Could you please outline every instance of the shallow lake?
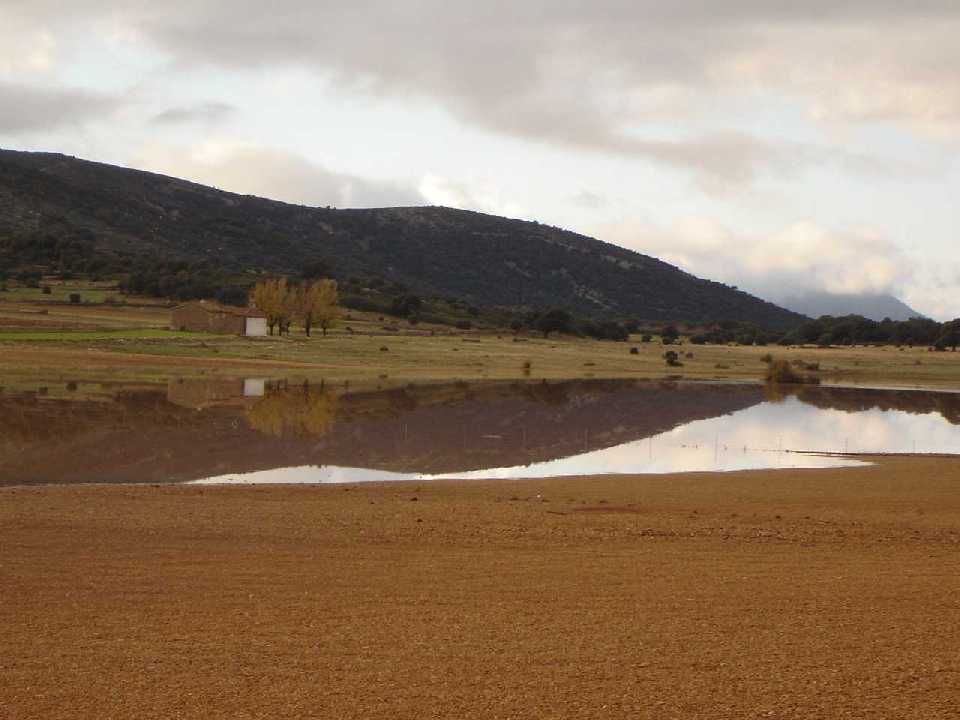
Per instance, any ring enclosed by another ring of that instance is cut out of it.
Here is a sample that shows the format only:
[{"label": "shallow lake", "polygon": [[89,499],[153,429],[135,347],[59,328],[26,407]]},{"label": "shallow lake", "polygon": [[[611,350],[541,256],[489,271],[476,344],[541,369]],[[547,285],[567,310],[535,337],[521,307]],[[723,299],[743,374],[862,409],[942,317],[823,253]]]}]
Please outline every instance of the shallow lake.
[{"label": "shallow lake", "polygon": [[580,475],[850,466],[868,461],[854,455],[874,453],[960,453],[960,395],[951,393],[818,387],[778,389],[759,386],[637,381],[598,381],[427,384],[386,389],[301,384],[252,378],[214,381],[172,380],[165,386],[97,388],[49,385],[40,391],[0,394],[0,484],[97,482],[118,483],[324,483],[453,478],[517,478]]}]

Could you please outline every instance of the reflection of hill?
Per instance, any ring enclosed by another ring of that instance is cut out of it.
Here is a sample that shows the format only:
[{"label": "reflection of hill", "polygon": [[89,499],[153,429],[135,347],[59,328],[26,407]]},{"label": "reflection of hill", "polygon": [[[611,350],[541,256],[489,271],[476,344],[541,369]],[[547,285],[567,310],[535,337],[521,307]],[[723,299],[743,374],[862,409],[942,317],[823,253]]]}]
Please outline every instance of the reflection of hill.
[{"label": "reflection of hill", "polygon": [[684,423],[745,409],[763,400],[760,387],[698,386],[614,381],[546,383],[427,385],[384,391],[336,395],[318,388],[273,388],[258,400],[238,398],[228,405],[218,389],[216,404],[198,410],[173,403],[160,393],[121,394],[114,402],[66,401],[0,397],[0,483],[111,482],[165,482],[299,465],[336,465],[406,472],[455,472],[549,460],[616,445],[654,435]]},{"label": "reflection of hill", "polygon": [[951,424],[960,425],[960,394],[893,390],[882,390],[851,388],[835,388],[820,386],[786,386],[790,389],[780,391],[794,396],[806,403],[822,409],[832,409],[850,412],[859,412],[875,409],[886,411],[895,410],[916,414],[940,413]]}]

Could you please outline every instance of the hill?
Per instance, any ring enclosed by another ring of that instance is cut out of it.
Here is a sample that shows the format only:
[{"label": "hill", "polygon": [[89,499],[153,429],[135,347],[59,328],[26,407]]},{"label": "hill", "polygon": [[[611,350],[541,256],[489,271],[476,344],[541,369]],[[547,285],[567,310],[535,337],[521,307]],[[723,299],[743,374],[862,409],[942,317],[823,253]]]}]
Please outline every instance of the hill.
[{"label": "hill", "polygon": [[914,318],[924,318],[923,314],[910,307],[894,296],[886,294],[837,294],[814,291],[779,299],[781,306],[810,317],[816,318],[827,315],[838,317],[855,315],[878,321],[888,318],[897,321],[904,321]]},{"label": "hill", "polygon": [[232,271],[298,272],[306,264],[319,259],[329,261],[338,277],[380,277],[419,292],[457,298],[478,305],[542,309],[559,305],[587,317],[696,322],[730,320],[752,322],[771,329],[789,329],[803,320],[802,316],[722,284],[695,277],[659,260],[598,240],[542,224],[441,207],[418,207],[351,210],[305,207],[225,192],[174,178],[52,154],[0,151],[0,271],[31,263],[84,268],[95,267],[129,269],[138,259],[157,258],[201,262]]}]

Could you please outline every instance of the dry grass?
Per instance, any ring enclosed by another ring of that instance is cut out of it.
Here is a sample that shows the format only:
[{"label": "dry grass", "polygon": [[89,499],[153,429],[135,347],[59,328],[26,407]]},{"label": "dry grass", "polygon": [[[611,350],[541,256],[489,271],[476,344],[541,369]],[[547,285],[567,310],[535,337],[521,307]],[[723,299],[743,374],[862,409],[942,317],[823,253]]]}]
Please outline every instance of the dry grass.
[{"label": "dry grass", "polygon": [[[763,358],[771,349],[759,347],[697,346],[694,358],[685,358],[683,368],[673,369],[664,366],[661,347],[653,344],[604,342],[572,338],[523,338],[517,343],[509,333],[455,331],[447,327],[421,325],[392,332],[383,329],[386,323],[371,314],[354,313],[326,338],[296,336],[280,338],[249,339],[226,336],[198,335],[158,339],[131,335],[116,339],[89,339],[65,333],[61,342],[6,342],[0,329],[0,371],[9,383],[28,375],[55,375],[81,371],[92,378],[109,376],[137,381],[157,375],[243,374],[300,376],[333,380],[374,380],[385,374],[393,381],[509,379],[527,377],[553,379],[592,376],[600,378],[659,378],[679,370],[686,379],[759,381],[765,376]],[[960,353],[928,353],[924,349],[864,348],[825,349],[809,348],[779,348],[777,355],[792,363],[818,364],[823,383],[856,383],[911,387],[955,388],[960,380]],[[165,327],[168,317],[166,311],[147,308],[50,308],[47,316],[16,315],[19,319],[36,318],[39,326],[53,318],[90,328],[135,330]],[[0,328],[4,319],[23,307],[0,303]],[[638,355],[630,354],[631,345],[640,348]]]}]

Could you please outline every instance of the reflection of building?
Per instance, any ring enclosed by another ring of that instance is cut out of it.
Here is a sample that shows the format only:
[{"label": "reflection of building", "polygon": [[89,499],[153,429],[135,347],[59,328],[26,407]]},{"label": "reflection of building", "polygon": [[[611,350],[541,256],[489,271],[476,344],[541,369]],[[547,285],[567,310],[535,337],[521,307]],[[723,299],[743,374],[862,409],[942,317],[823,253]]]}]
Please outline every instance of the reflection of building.
[{"label": "reflection of building", "polygon": [[267,336],[266,318],[260,311],[249,308],[241,308],[225,306],[208,300],[200,300],[179,305],[172,310],[172,329],[196,332],[204,332],[250,336]]},{"label": "reflection of building", "polygon": [[241,403],[244,396],[244,380],[211,380],[179,379],[169,382],[167,390],[167,399],[174,404],[195,409],[206,408],[219,405],[237,405]]},{"label": "reflection of building", "polygon": [[266,389],[267,381],[261,378],[233,379],[193,379],[179,378],[168,383],[167,392],[167,400],[177,405],[195,409],[208,408],[216,406],[245,406],[263,397]]},{"label": "reflection of building", "polygon": [[260,397],[264,396],[266,383],[265,379],[259,378],[249,378],[244,380],[243,393],[245,397]]}]

